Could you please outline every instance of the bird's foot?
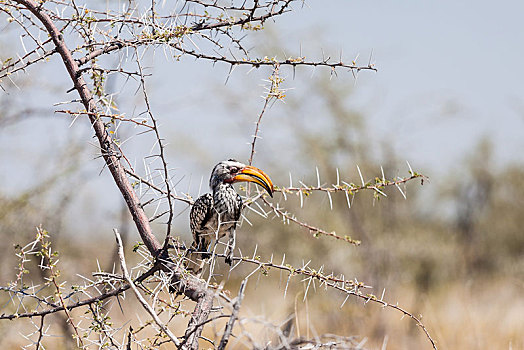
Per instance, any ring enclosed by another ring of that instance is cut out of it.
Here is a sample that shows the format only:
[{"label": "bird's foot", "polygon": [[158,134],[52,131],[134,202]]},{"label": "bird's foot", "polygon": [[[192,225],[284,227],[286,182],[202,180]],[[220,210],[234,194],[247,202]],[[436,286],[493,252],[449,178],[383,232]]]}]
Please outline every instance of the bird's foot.
[{"label": "bird's foot", "polygon": [[228,255],[227,255],[225,259],[225,261],[230,267],[232,264],[232,254]]}]

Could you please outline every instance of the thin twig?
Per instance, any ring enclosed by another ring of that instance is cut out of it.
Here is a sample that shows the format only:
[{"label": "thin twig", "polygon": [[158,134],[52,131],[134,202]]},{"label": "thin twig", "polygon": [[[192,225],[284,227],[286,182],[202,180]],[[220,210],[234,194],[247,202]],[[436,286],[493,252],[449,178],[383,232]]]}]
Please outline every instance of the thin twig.
[{"label": "thin twig", "polygon": [[280,79],[278,75],[279,71],[279,65],[275,63],[273,73],[270,79],[271,84],[268,92],[264,100],[264,104],[262,109],[257,119],[255,131],[253,135],[253,139],[251,145],[251,151],[248,163],[250,165],[252,165],[253,159],[255,152],[255,144],[257,139],[261,121],[263,116],[270,101],[274,98],[279,98],[279,96],[275,95],[274,90],[278,90],[278,86],[280,82]]},{"label": "thin twig", "polygon": [[151,307],[144,298],[130,277],[126,265],[122,241],[117,229],[113,230],[115,236],[118,248],[118,253],[120,261],[121,268],[125,279],[135,294],[137,298],[144,308],[151,316],[159,327],[170,339],[176,346],[180,346],[180,342],[163,323],[159,318],[155,311]]},{"label": "thin twig", "polygon": [[[124,172],[123,167],[117,155],[118,154],[112,146],[113,142],[103,122],[99,119],[93,116],[89,116],[92,125],[99,142],[102,151],[102,155],[112,175],[115,182],[126,202],[137,227],[139,234],[153,256],[157,256],[160,251],[161,245],[153,234],[147,216],[144,211],[140,206],[139,200]],[[18,3],[26,7],[45,27],[62,59],[63,62],[87,112],[95,112],[97,108],[95,100],[84,79],[79,73],[79,68],[64,40],[64,36],[58,29],[49,16],[43,9],[42,4],[38,4],[31,0],[14,0]]]},{"label": "thin twig", "polygon": [[[136,61],[139,69],[141,85],[147,112],[153,124],[153,129],[157,140],[160,153],[159,157],[161,158],[164,175],[164,181],[166,188],[166,197],[168,202],[169,210],[169,217],[167,221],[166,235],[163,246],[163,250],[166,251],[168,245],[174,213],[173,205],[171,195],[171,186],[169,180],[169,176],[168,167],[165,154],[165,147],[163,143],[163,140],[160,135],[157,122],[153,115],[149,101],[148,95],[146,89],[145,80],[142,67],[138,53],[137,56]],[[154,1],[153,0],[151,10],[154,16]]]},{"label": "thin twig", "polygon": [[269,206],[274,213],[278,216],[282,216],[285,220],[283,221],[290,221],[298,225],[307,229],[314,237],[318,237],[318,235],[322,235],[327,236],[334,238],[338,240],[342,240],[356,246],[360,245],[361,241],[352,239],[349,235],[341,236],[338,235],[334,232],[329,232],[317,227],[315,227],[299,220],[294,216],[283,210],[277,207],[270,202],[264,197],[262,197],[262,201],[268,206]]},{"label": "thin twig", "polygon": [[242,301],[244,297],[244,292],[248,279],[249,278],[245,278],[242,282],[239,291],[238,295],[233,304],[233,310],[231,315],[227,323],[222,337],[217,350],[224,350],[229,340],[235,322],[238,317],[238,313],[239,313]]},{"label": "thin twig", "polygon": [[372,190],[384,196],[384,193],[380,189],[387,187],[400,185],[416,179],[420,179],[422,183],[429,178],[422,174],[415,173],[408,177],[391,180],[377,178],[372,182],[363,183],[361,186],[351,183],[343,182],[344,185],[334,185],[331,187],[320,186],[288,187],[276,187],[273,192],[290,193],[309,193],[314,191],[335,193],[336,192],[347,192],[351,195],[363,190]]},{"label": "thin twig", "polygon": [[44,317],[46,316],[41,316],[41,323],[39,327],[39,336],[37,340],[36,346],[36,350],[38,350],[42,347],[43,347],[41,343],[42,341],[43,335],[44,321]]},{"label": "thin twig", "polygon": [[[80,307],[92,304],[120,294],[124,292],[131,287],[127,284],[103,294],[80,301],[64,306],[58,306],[53,308],[40,311],[29,312],[17,314],[0,314],[0,320],[5,319],[11,320],[15,319],[24,318],[31,318],[39,316],[43,316],[56,313],[64,310],[65,309],[71,310]],[[144,280],[158,270],[158,266],[155,266],[149,270],[136,279],[136,282],[140,282]]]}]

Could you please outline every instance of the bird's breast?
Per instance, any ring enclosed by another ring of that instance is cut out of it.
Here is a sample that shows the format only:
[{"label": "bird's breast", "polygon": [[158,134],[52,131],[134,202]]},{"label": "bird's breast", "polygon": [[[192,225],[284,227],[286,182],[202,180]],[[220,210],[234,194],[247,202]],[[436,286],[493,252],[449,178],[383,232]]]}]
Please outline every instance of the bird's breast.
[{"label": "bird's breast", "polygon": [[[192,214],[195,218],[195,222],[192,227],[192,231],[197,233],[201,236],[218,236],[219,239],[228,233],[230,230],[235,228],[240,218],[242,203],[241,197],[236,193],[231,185],[224,184],[215,190],[212,196],[205,195],[200,201],[199,206],[202,206],[202,216],[206,213],[206,219],[202,218],[197,220],[198,209],[196,203],[192,210]],[[197,225],[197,221],[202,223]]]},{"label": "bird's breast", "polygon": [[213,198],[214,202],[214,206],[216,210],[219,214],[227,216],[238,219],[240,215],[240,210],[242,205],[242,201],[240,196],[236,193],[231,185],[223,185],[215,192]]}]

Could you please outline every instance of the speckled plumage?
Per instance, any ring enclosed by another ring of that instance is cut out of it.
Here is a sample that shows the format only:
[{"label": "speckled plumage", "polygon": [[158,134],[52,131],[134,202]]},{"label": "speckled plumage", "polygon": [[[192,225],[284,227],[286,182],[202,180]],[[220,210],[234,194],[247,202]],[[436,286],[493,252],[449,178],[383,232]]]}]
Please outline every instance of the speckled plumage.
[{"label": "speckled plumage", "polygon": [[210,258],[209,245],[213,239],[218,240],[227,235],[229,236],[225,254],[227,263],[231,265],[235,241],[235,230],[241,215],[242,199],[235,191],[232,184],[241,181],[255,183],[265,189],[269,195],[273,196],[273,183],[262,170],[252,166],[243,164],[231,159],[218,163],[213,169],[209,182],[212,193],[208,193],[201,196],[195,201],[190,213],[190,226],[194,241],[187,255],[186,267],[195,274],[199,274],[202,270],[204,259]]},{"label": "speckled plumage", "polygon": [[[240,195],[236,193],[231,183],[229,183],[231,176],[231,169],[241,169],[246,165],[232,160],[218,163],[213,170],[210,180],[210,186],[213,193],[207,193],[199,197],[195,202],[190,213],[190,227],[193,237],[192,251],[188,256],[188,269],[196,273],[201,270],[201,261],[210,257],[208,249],[212,240],[221,238],[228,235],[229,239],[226,251],[226,255],[231,255],[234,248],[235,232],[236,227],[241,214],[242,202]],[[231,263],[230,257],[226,262]]]},{"label": "speckled plumage", "polygon": [[236,228],[240,216],[242,205],[242,199],[234,190],[232,185],[228,184],[222,184],[213,194],[207,193],[198,198],[192,208],[190,215],[190,226],[194,241],[194,248],[200,251],[206,251],[212,239],[220,239]]}]

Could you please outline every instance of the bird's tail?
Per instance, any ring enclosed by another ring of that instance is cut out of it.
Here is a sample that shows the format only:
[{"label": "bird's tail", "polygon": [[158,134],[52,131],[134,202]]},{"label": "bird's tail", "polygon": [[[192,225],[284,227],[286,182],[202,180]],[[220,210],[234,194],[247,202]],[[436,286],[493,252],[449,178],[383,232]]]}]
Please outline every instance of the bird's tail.
[{"label": "bird's tail", "polygon": [[197,246],[194,243],[189,250],[188,248],[185,258],[185,263],[186,269],[190,272],[195,275],[200,275],[202,271],[206,258],[207,260],[210,256],[209,252],[202,251],[202,248]]}]

